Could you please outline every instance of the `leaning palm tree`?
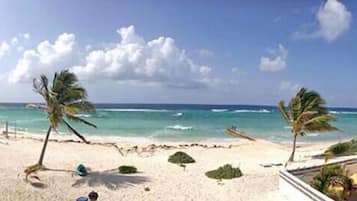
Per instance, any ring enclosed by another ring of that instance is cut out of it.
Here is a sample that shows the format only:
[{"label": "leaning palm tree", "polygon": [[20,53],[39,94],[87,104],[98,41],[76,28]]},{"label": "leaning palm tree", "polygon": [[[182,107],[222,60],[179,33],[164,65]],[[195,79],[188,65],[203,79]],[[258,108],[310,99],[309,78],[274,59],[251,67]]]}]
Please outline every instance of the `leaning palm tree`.
[{"label": "leaning palm tree", "polygon": [[287,123],[291,128],[291,132],[293,136],[293,143],[292,152],[289,158],[288,162],[294,161],[294,158],[296,146],[296,141],[298,136],[303,136],[307,133],[312,132],[319,132],[334,131],[338,129],[331,125],[329,121],[335,121],[336,117],[328,112],[327,108],[325,107],[326,101],[315,91],[310,91],[305,88],[301,88],[295,97],[291,98],[287,111],[284,101],[279,101],[278,106],[279,110]]},{"label": "leaning palm tree", "polygon": [[62,124],[70,130],[74,134],[86,143],[90,143],[67,121],[70,120],[88,125],[96,128],[96,125],[93,124],[84,119],[81,118],[77,115],[81,112],[94,112],[95,110],[94,106],[87,100],[87,94],[85,89],[79,85],[78,80],[75,74],[70,72],[67,69],[55,74],[51,86],[48,79],[45,75],[41,75],[39,79],[33,79],[33,85],[34,91],[43,97],[45,104],[29,104],[28,107],[40,109],[44,110],[47,115],[49,121],[49,125],[39,160],[37,164],[28,168],[25,172],[28,174],[37,170],[43,168],[43,161],[49,137],[52,130],[57,131],[58,127]]}]

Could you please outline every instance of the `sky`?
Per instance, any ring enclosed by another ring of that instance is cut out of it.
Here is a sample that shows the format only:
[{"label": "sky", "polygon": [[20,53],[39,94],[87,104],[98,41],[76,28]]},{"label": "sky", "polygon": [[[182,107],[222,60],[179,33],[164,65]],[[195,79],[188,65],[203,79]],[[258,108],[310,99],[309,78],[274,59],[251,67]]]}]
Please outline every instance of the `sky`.
[{"label": "sky", "polygon": [[40,97],[32,91],[32,80],[42,74],[52,77],[54,72],[67,69],[75,73],[79,77],[81,84],[87,88],[90,100],[97,103],[167,103],[276,105],[280,99],[288,100],[301,86],[318,91],[326,100],[329,106],[348,107],[357,107],[357,61],[357,29],[355,25],[357,10],[357,2],[344,0],[271,0],[267,1],[249,0],[222,1],[214,0],[178,0],[124,1],[114,0],[98,1],[76,0],[33,1],[25,0],[0,0],[0,102],[36,102],[41,101]]}]

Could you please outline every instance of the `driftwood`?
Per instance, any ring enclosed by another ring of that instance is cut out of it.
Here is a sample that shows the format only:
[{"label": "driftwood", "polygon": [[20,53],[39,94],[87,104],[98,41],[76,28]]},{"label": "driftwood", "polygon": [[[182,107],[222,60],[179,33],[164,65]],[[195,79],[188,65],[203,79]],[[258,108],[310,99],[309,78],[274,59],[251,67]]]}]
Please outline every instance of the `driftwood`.
[{"label": "driftwood", "polygon": [[[155,151],[160,150],[187,149],[185,148],[193,147],[197,147],[211,149],[221,148],[224,149],[230,149],[233,147],[238,146],[240,145],[226,145],[228,146],[217,144],[210,144],[210,145],[198,143],[184,144],[173,145],[159,144],[152,144],[145,146],[140,146],[136,145],[129,147],[122,147],[117,144],[118,143],[110,142],[90,142],[87,144],[92,145],[103,146],[108,147],[112,147],[116,149],[120,155],[125,157],[129,154],[135,153],[139,155],[143,154],[144,153],[149,153],[152,155]],[[83,142],[79,140],[67,139],[62,140],[58,139],[49,139],[49,142],[62,143],[75,143],[82,144]],[[42,142],[44,140],[36,137],[26,136],[21,136],[18,138],[23,139],[28,139]]]},{"label": "driftwood", "polygon": [[241,131],[235,130],[237,129],[230,128],[229,127],[226,131],[227,134],[234,137],[239,137],[247,139],[251,141],[255,141],[256,139],[247,135],[247,134]]}]

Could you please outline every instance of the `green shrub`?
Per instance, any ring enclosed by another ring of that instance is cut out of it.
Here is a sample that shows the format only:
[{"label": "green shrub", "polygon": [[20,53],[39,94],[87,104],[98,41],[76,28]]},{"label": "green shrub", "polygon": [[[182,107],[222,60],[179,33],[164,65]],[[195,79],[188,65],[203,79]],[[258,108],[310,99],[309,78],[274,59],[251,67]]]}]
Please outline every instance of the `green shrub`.
[{"label": "green shrub", "polygon": [[341,143],[338,143],[333,145],[328,148],[328,151],[333,153],[334,154],[339,154],[346,153],[351,147],[351,143],[349,142],[345,142]]},{"label": "green shrub", "polygon": [[314,176],[312,181],[311,182],[311,186],[321,192],[326,193],[327,193],[328,186],[329,186],[331,178],[334,177],[343,175],[343,168],[339,165],[325,165],[327,166],[323,166],[320,171],[316,176]]},{"label": "green shrub", "polygon": [[338,201],[342,201],[344,196],[345,195],[330,190],[329,187],[331,183],[336,183],[336,182],[343,186],[346,190],[348,190],[352,189],[352,183],[351,179],[346,176],[346,172],[344,168],[340,165],[326,165],[322,167],[320,171],[317,175],[313,177],[313,179],[310,183],[312,187],[325,194],[331,198]]},{"label": "green shrub", "polygon": [[179,151],[169,157],[168,161],[172,163],[178,164],[193,163],[196,161],[190,156],[184,152]]},{"label": "green shrub", "polygon": [[121,166],[118,168],[120,173],[125,174],[130,174],[137,173],[137,168],[133,166],[130,166],[125,165]]},{"label": "green shrub", "polygon": [[225,179],[231,179],[235,178],[240,177],[243,175],[240,169],[241,168],[233,168],[232,165],[227,164],[222,167],[217,168],[219,169],[213,170],[206,172],[206,176],[213,179],[220,179],[218,180]]},{"label": "green shrub", "polygon": [[332,145],[327,149],[325,153],[327,152],[331,152],[336,155],[339,154],[352,154],[357,152],[357,140],[353,139],[353,140],[346,142],[339,143]]}]

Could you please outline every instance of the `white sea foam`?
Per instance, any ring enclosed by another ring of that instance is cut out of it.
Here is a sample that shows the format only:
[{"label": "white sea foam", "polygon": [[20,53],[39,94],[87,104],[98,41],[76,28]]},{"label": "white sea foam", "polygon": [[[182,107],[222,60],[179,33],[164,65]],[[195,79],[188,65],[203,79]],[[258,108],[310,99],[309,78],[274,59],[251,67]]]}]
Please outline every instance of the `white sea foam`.
[{"label": "white sea foam", "polygon": [[330,111],[331,114],[357,114],[357,111]]},{"label": "white sea foam", "polygon": [[184,114],[180,112],[178,113],[176,113],[171,116],[179,117],[177,116],[182,116]]},{"label": "white sea foam", "polygon": [[241,110],[234,110],[233,113],[270,113],[271,111],[265,109],[255,110],[239,109]]},{"label": "white sea foam", "polygon": [[49,121],[45,118],[34,118],[32,119],[28,119],[16,120],[16,123],[21,123],[36,122],[44,122]]},{"label": "white sea foam", "polygon": [[110,108],[108,109],[99,109],[99,111],[117,112],[168,112],[168,110],[162,109],[140,109],[124,108]]},{"label": "white sea foam", "polygon": [[320,133],[311,133],[307,134],[308,136],[315,137],[320,135]]},{"label": "white sea foam", "polygon": [[89,114],[79,114],[75,116],[80,117],[84,117],[88,118],[92,116]]},{"label": "white sea foam", "polygon": [[212,112],[225,112],[229,110],[226,109],[211,109]]},{"label": "white sea foam", "polygon": [[357,112],[355,112],[349,111],[351,112],[347,111],[339,112],[342,114],[357,114]]},{"label": "white sea foam", "polygon": [[284,129],[291,129],[293,127],[289,126],[284,126]]},{"label": "white sea foam", "polygon": [[175,125],[173,126],[169,126],[165,127],[168,129],[175,130],[183,130],[181,131],[186,130],[192,130],[193,128],[194,127],[186,126],[179,125]]}]

